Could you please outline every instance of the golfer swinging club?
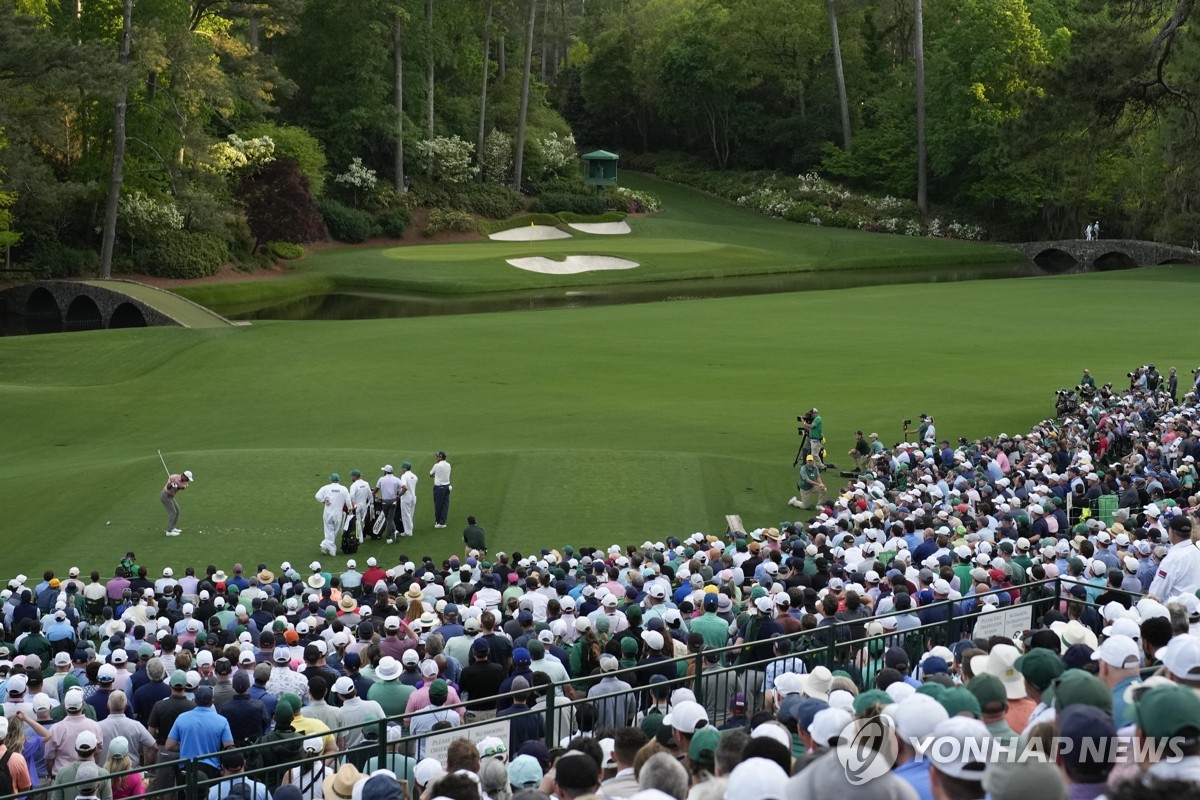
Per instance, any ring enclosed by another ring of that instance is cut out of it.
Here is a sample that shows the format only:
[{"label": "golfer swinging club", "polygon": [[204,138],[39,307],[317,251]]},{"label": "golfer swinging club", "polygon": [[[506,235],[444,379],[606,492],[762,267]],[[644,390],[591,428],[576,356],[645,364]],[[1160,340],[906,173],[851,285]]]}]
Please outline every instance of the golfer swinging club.
[{"label": "golfer swinging club", "polygon": [[[187,489],[194,477],[190,470],[186,470],[179,474],[171,474],[167,468],[168,480],[160,495],[160,499],[168,514],[166,536],[171,537],[178,536],[183,532],[176,527],[180,512],[180,509],[175,497],[178,492]],[[166,470],[165,460],[163,466]]]}]

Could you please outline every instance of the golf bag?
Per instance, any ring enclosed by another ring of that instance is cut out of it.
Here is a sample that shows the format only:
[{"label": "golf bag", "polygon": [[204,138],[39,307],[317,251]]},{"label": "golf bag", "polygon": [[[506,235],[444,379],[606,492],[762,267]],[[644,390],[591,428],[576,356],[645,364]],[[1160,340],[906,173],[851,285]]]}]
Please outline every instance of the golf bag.
[{"label": "golf bag", "polygon": [[374,522],[371,528],[371,534],[374,539],[378,540],[382,538],[386,528],[386,517],[383,510],[383,504],[381,500],[376,499],[372,508],[372,515]]},{"label": "golf bag", "polygon": [[343,554],[352,554],[357,552],[359,544],[357,517],[354,513],[345,514],[342,526],[341,547]]}]

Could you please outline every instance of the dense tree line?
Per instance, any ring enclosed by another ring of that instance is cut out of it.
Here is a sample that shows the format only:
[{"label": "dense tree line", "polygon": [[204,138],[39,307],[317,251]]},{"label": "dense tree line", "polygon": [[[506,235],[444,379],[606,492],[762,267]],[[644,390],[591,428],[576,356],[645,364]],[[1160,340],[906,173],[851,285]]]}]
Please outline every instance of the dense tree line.
[{"label": "dense tree line", "polygon": [[[574,146],[569,127],[546,98],[568,52],[562,9],[543,0],[9,0],[0,4],[0,246],[12,245],[13,260],[67,275],[90,269],[112,254],[113,270],[208,274],[227,258],[246,265],[261,263],[271,241],[304,242],[333,229],[392,235],[401,233],[410,213],[433,186],[480,181],[437,197],[479,214],[512,214],[516,188],[534,191],[569,174],[560,151]],[[164,267],[161,255],[193,250],[207,254],[204,261]]]},{"label": "dense tree line", "polygon": [[[1197,236],[1200,133],[1194,104],[1200,81],[1192,0],[10,0],[0,4],[0,244],[15,261],[70,275],[94,267],[110,253],[114,268],[204,275],[225,260],[260,264],[275,242],[402,233],[417,205],[502,218],[521,209],[518,191],[566,196],[578,188],[573,166],[574,140],[644,158],[670,152],[673,173],[771,170],[792,175],[814,171],[859,189],[954,210],[983,223],[994,238],[1077,237],[1088,220],[1103,219],[1105,234],[1193,242]],[[839,211],[805,207],[801,220]],[[164,252],[188,262],[163,267]]]},{"label": "dense tree line", "polygon": [[[780,170],[797,174],[813,170],[863,189],[919,201],[920,175],[927,175],[929,199],[973,214],[998,236],[1018,239],[1080,235],[1087,222],[1101,217],[1106,234],[1161,238],[1189,244],[1197,237],[1200,141],[1194,102],[1200,86],[1200,36],[1191,23],[1192,0],[587,0],[568,70],[556,86],[566,115],[580,139],[641,152],[681,151],[694,157],[698,169]],[[918,71],[923,53],[926,169],[919,170]]]}]

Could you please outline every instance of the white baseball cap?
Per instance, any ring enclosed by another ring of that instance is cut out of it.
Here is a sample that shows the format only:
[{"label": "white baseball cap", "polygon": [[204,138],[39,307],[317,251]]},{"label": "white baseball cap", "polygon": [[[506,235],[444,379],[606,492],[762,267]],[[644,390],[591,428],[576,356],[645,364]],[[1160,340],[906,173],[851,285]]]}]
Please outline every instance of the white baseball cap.
[{"label": "white baseball cap", "polygon": [[672,705],[667,715],[663,719],[663,724],[671,727],[686,734],[694,733],[698,728],[705,726],[708,722],[708,717],[706,709],[695,701],[685,701]]},{"label": "white baseball cap", "polygon": [[723,800],[784,800],[789,777],[780,765],[774,761],[760,757],[754,757],[739,763],[730,774]]},{"label": "white baseball cap", "polygon": [[985,725],[979,720],[961,716],[955,716],[941,722],[933,728],[932,735],[938,739],[955,739],[962,745],[954,750],[960,757],[953,760],[936,758],[931,760],[933,767],[943,774],[971,782],[981,782],[987,765],[971,757],[987,752],[986,744],[992,737]]},{"label": "white baseball cap", "polygon": [[1124,669],[1137,668],[1140,663],[1138,645],[1133,639],[1125,635],[1117,635],[1108,637],[1092,654],[1091,659],[1095,661],[1102,661],[1118,669]]}]

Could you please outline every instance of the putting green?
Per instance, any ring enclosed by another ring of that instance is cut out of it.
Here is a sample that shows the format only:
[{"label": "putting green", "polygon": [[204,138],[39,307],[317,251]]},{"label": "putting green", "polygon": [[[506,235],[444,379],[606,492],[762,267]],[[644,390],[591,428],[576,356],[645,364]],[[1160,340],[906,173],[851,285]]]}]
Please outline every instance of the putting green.
[{"label": "putting green", "polygon": [[[1172,266],[1083,276],[897,286],[552,311],[346,322],[258,323],[245,330],[142,329],[0,339],[0,398],[9,419],[0,478],[6,572],[111,565],[128,548],[154,568],[233,561],[304,562],[317,555],[321,509],[312,496],[331,472],[361,468],[374,481],[382,464],[412,459],[420,477],[416,540],[397,546],[366,545],[362,555],[443,555],[457,550],[464,516],[474,513],[488,530],[493,551],[578,543],[610,544],[721,528],[723,514],[738,513],[755,526],[791,518],[796,415],[814,404],[822,409],[833,460],[845,463],[855,426],[877,431],[890,443],[900,436],[900,418],[928,411],[945,435],[1015,432],[1052,413],[1053,389],[1074,384],[1085,366],[1101,380],[1118,381],[1130,367],[1150,359],[1188,375],[1200,346],[1195,328],[1165,322],[1189,319],[1200,276],[1196,267]],[[159,447],[173,470],[193,469],[198,480],[181,498],[183,538],[164,538]],[[434,532],[428,472],[437,449],[448,450],[454,470],[451,529]]]},{"label": "putting green", "polygon": [[[455,295],[578,286],[582,287],[725,277],[866,269],[925,270],[949,267],[960,273],[1023,261],[1019,255],[1002,247],[939,239],[878,234],[797,224],[771,218],[687,188],[636,175],[622,177],[623,183],[652,191],[664,201],[664,211],[648,217],[630,219],[631,235],[616,236],[576,233],[570,238],[546,241],[482,241],[466,243],[329,249],[317,251],[291,264],[294,276],[278,280],[204,285],[177,289],[180,294],[218,310],[230,310],[249,303],[269,304],[308,293],[359,291]],[[639,270],[561,275],[535,274],[507,268],[507,259],[539,256],[558,259],[570,255],[608,255],[639,262]]]}]

